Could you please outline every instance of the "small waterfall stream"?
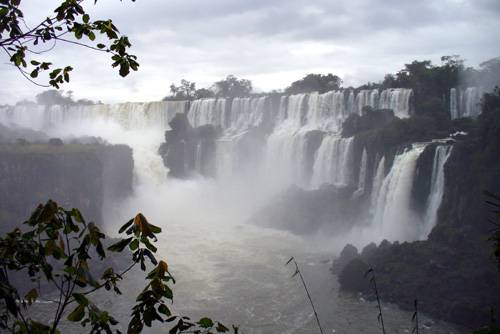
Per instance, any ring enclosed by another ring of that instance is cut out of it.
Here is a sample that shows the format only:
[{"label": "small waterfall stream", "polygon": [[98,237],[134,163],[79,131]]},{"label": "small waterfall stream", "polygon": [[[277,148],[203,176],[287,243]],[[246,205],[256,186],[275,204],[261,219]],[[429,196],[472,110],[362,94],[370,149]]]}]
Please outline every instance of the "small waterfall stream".
[{"label": "small waterfall stream", "polygon": [[427,209],[424,220],[422,235],[424,240],[428,236],[432,229],[436,224],[438,217],[438,211],[443,197],[445,177],[444,176],[444,166],[450,155],[453,147],[449,145],[438,145],[436,149],[433,162],[430,192],[427,203]]},{"label": "small waterfall stream", "polygon": [[418,239],[418,228],[420,224],[418,218],[410,208],[411,192],[416,163],[419,156],[423,151],[426,145],[414,144],[411,148],[396,156],[394,160],[393,165],[383,182],[377,197],[373,221],[373,225],[379,238],[384,238],[390,241],[403,240],[413,240]]}]

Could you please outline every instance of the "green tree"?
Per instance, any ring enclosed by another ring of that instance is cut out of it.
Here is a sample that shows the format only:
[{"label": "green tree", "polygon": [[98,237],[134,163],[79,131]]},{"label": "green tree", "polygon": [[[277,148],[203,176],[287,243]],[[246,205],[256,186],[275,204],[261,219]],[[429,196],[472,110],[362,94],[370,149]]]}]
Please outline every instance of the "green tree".
[{"label": "green tree", "polygon": [[171,95],[164,98],[164,100],[191,100],[195,98],[196,88],[196,84],[197,83],[188,81],[189,80],[182,79],[180,84],[181,85],[177,86],[173,83],[171,84],[170,89]]},{"label": "green tree", "polygon": [[[102,308],[92,301],[92,296],[104,289],[121,295],[120,283],[134,267],[140,267],[140,271],[147,272],[145,279],[146,284],[135,300],[127,330],[129,334],[141,333],[145,327],[150,327],[155,323],[162,323],[170,329],[169,333],[221,333],[230,331],[224,325],[207,318],[203,318],[196,322],[187,317],[172,313],[167,301],[173,301],[173,295],[170,284],[176,283],[165,261],[157,260],[155,256],[157,249],[154,243],[162,229],[149,223],[143,215],[139,214],[122,226],[119,231],[124,237],[105,249],[103,243],[106,236],[94,223],[86,221],[77,209],[66,210],[50,200],[44,205],[39,205],[23,226],[0,238],[0,302],[4,307],[0,307],[0,329],[12,333],[22,333],[51,334],[60,333],[59,327],[65,315],[67,320],[87,327],[90,333],[121,333],[115,326],[119,323],[108,310]],[[42,294],[40,282],[48,283],[58,295],[57,309],[50,322],[43,323],[30,318],[29,308]],[[131,257],[121,271],[111,266],[102,270],[99,277],[95,276],[96,271],[106,258],[109,252],[116,253],[114,260],[123,261],[125,249],[130,252]],[[29,277],[34,284],[30,290],[22,294],[11,278],[16,273],[21,273]],[[237,328],[233,326],[233,332],[237,334]]]},{"label": "green tree", "polygon": [[226,97],[230,98],[248,96],[252,91],[252,84],[250,80],[246,79],[239,79],[233,75],[228,75],[225,79],[214,83],[213,90],[215,91],[215,95],[221,97]]},{"label": "green tree", "polygon": [[40,93],[35,96],[36,102],[41,105],[49,106],[54,105],[69,105],[74,104],[74,100],[72,99],[71,95],[64,96],[62,92],[58,90],[48,90],[41,93]]},{"label": "green tree", "polygon": [[[128,53],[131,44],[127,36],[120,35],[118,28],[114,25],[111,19],[92,20],[86,10],[85,5],[90,1],[80,0],[65,0],[54,10],[52,15],[32,27],[27,26],[24,14],[20,6],[22,0],[0,0],[0,48],[5,52],[11,64],[15,66],[25,78],[40,86],[59,88],[62,83],[70,81],[70,73],[73,69],[70,65],[56,68],[48,59],[43,59],[45,54],[51,51],[57,43],[72,44],[84,47],[111,55],[112,67],[118,67],[120,76],[127,76],[132,68],[135,72],[139,66],[136,56]],[[41,73],[49,71],[48,78],[39,82],[35,81]],[[95,43],[98,36],[102,36],[99,43]],[[96,4],[97,0],[90,2]]]},{"label": "green tree", "polygon": [[303,79],[293,82],[290,86],[285,89],[285,93],[290,94],[296,94],[314,92],[324,93],[328,91],[334,90],[338,90],[342,84],[342,79],[336,75],[330,73],[326,75],[318,74],[310,74],[306,75]]},{"label": "green tree", "polygon": [[215,93],[212,90],[204,88],[200,88],[202,89],[197,89],[195,92],[195,97],[196,99],[209,98],[215,97]]}]

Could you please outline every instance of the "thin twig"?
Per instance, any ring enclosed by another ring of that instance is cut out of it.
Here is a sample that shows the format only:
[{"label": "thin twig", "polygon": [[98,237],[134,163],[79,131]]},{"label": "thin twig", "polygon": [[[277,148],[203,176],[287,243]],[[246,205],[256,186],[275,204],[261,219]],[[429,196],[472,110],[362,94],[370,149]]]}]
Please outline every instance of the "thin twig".
[{"label": "thin twig", "polygon": [[377,305],[379,312],[378,316],[377,317],[378,320],[381,324],[383,334],[386,334],[382,311],[381,302],[376,282],[375,272],[374,272],[373,268],[370,268],[365,274],[365,276],[371,274],[370,282],[372,283],[375,294],[376,295]]},{"label": "thin twig", "polygon": [[415,310],[412,319],[413,320],[415,321],[415,324],[413,329],[412,332],[413,333],[419,334],[419,327],[418,310],[418,302],[416,298],[414,301],[414,308]]},{"label": "thin twig", "polygon": [[308,288],[300,270],[296,261],[294,257],[291,257],[286,264],[287,266],[292,260],[295,265],[295,273],[291,276],[293,277],[297,275],[298,274],[305,290],[308,298],[312,307],[320,333],[322,334],[324,333],[315,307],[311,296],[309,292]]}]

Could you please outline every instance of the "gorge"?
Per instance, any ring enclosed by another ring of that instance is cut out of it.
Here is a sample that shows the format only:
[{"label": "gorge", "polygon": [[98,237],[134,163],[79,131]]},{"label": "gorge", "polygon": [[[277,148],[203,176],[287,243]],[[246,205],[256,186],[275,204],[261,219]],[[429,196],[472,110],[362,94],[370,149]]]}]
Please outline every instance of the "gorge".
[{"label": "gorge", "polygon": [[[387,300],[407,308],[414,298],[424,299],[423,306],[435,302],[426,292],[419,296],[410,281],[406,283],[416,295],[398,293],[406,288],[397,282],[401,273],[393,268],[390,283],[385,283],[384,268],[400,261],[388,248],[403,253],[415,246],[417,252],[437,251],[446,245],[456,247],[456,240],[448,240],[464,228],[475,241],[486,234],[482,227],[479,232],[467,222],[487,213],[479,213],[480,199],[474,199],[473,213],[466,217],[463,201],[482,192],[480,186],[495,188],[497,172],[484,173],[485,180],[477,184],[474,195],[467,194],[468,184],[456,184],[468,174],[473,184],[478,176],[476,169],[467,173],[464,169],[467,151],[479,152],[494,147],[493,143],[472,149],[468,136],[454,134],[457,126],[452,124],[447,131],[428,131],[421,125],[412,90],[404,88],[363,90],[344,90],[290,95],[276,94],[228,99],[218,98],[189,101],[177,101],[44,107],[35,105],[8,107],[0,110],[0,122],[11,129],[29,129],[62,139],[66,143],[85,136],[98,137],[111,145],[127,145],[132,149],[133,171],[120,184],[132,183],[133,193],[123,198],[115,198],[104,205],[102,221],[110,232],[133,211],[143,211],[153,221],[172,229],[177,240],[171,248],[164,239],[163,251],[174,256],[174,262],[192,275],[200,275],[213,284],[218,284],[207,275],[218,275],[203,266],[190,271],[185,264],[193,261],[187,247],[202,247],[218,260],[204,259],[224,268],[225,261],[239,267],[238,261],[249,262],[248,258],[236,250],[240,247],[257,257],[258,248],[273,252],[272,243],[279,243],[279,251],[265,266],[273,278],[288,288],[290,283],[277,278],[282,270],[272,269],[294,252],[294,243],[309,251],[302,253],[313,264],[307,269],[313,280],[325,284],[325,279],[312,273],[313,269],[327,272],[329,264],[324,265],[325,250],[336,255],[349,242],[360,249],[373,242],[381,246],[360,255],[361,260],[380,268]],[[430,315],[469,326],[481,324],[485,316],[483,311],[461,311],[471,315],[466,321],[459,311],[447,313],[441,308],[428,306],[427,311]],[[190,299],[189,289],[201,283],[181,273],[181,277],[192,284],[179,289],[190,311],[211,307],[209,302]],[[274,328],[287,328],[281,321],[271,320],[267,316],[290,317],[265,309],[264,313],[245,309],[252,319],[262,317]],[[206,244],[208,238],[211,243],[222,242],[235,257],[229,260]],[[306,310],[293,304],[302,317],[295,326],[302,327],[311,322]],[[404,313],[395,312],[394,328],[405,329]],[[462,105],[477,105],[477,95],[466,94],[461,97]],[[234,275],[218,277],[231,286],[244,278]],[[451,327],[443,322],[432,326],[436,333],[445,333]],[[340,276],[350,275],[362,278],[363,273],[347,268]],[[232,312],[230,321],[246,322],[242,313]],[[249,296],[260,287],[252,285],[252,290],[239,292]],[[325,308],[332,306],[330,300],[319,298]],[[484,115],[497,121],[495,110]],[[2,168],[2,178],[15,179]],[[344,326],[334,319],[330,326],[338,328]],[[281,298],[274,307],[289,304]],[[248,236],[239,241],[238,229]],[[403,270],[419,270],[410,263]],[[317,247],[302,244],[314,239]],[[481,118],[476,110],[465,114]],[[485,166],[496,166],[495,157]],[[215,285],[208,290],[222,294]],[[257,280],[265,280],[266,274],[262,272]],[[354,297],[347,305],[359,304]],[[228,311],[221,303],[219,313]],[[361,323],[359,328],[370,328],[369,324]],[[264,270],[255,262],[255,271]],[[484,262],[490,273],[493,266]],[[196,236],[202,230],[206,238]],[[455,109],[450,105],[451,119]],[[122,162],[112,169],[127,165]],[[493,131],[489,138],[498,138]],[[184,245],[180,240],[192,240]],[[427,256],[420,254],[418,262]]]}]

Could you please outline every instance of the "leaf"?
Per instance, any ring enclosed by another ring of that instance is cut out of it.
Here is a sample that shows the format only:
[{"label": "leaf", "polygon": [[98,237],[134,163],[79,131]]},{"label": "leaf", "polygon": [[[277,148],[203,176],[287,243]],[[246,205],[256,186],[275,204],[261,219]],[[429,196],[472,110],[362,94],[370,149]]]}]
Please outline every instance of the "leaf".
[{"label": "leaf", "polygon": [[84,219],[81,213],[78,209],[74,208],[71,210],[71,214],[75,219],[78,223],[84,223]]},{"label": "leaf", "polygon": [[49,75],[51,79],[53,79],[57,77],[62,70],[63,69],[58,68],[60,69],[56,69],[52,71]]},{"label": "leaf", "polygon": [[76,302],[80,305],[84,306],[88,306],[89,305],[89,301],[88,300],[83,294],[78,293],[74,293],[72,294]]},{"label": "leaf", "polygon": [[163,277],[166,272],[167,274],[168,270],[168,265],[165,261],[161,260],[158,265],[159,270],[161,278],[162,277]]},{"label": "leaf", "polygon": [[128,227],[134,223],[134,219],[131,219],[126,223],[119,229],[119,233],[123,233]]},{"label": "leaf", "polygon": [[130,250],[135,251],[139,246],[139,241],[140,240],[136,239],[131,242],[129,248],[130,246]]},{"label": "leaf", "polygon": [[38,291],[34,288],[33,288],[26,294],[24,298],[27,300],[29,305],[31,305],[38,297]]},{"label": "leaf", "polygon": [[220,323],[217,323],[217,325],[216,330],[221,333],[227,332],[230,330],[227,327]]},{"label": "leaf", "polygon": [[122,252],[125,247],[129,245],[133,238],[134,237],[128,237],[130,238],[120,240],[120,241],[108,247],[108,250],[114,252]]},{"label": "leaf", "polygon": [[83,305],[80,305],[74,309],[68,316],[67,319],[70,321],[74,322],[78,322],[82,320],[85,315],[85,309]]},{"label": "leaf", "polygon": [[84,23],[88,23],[90,18],[88,14],[84,14],[82,18],[82,19]]},{"label": "leaf", "polygon": [[212,320],[206,317],[204,317],[198,321],[198,324],[203,328],[210,328],[214,326],[214,324]]},{"label": "leaf", "polygon": [[97,48],[102,49],[106,47],[104,44],[100,43],[98,45],[97,43]]},{"label": "leaf", "polygon": [[[171,312],[169,308],[164,304],[161,304],[158,308],[158,312],[162,313],[163,314],[168,317],[172,316],[171,315]],[[168,322],[168,319],[167,320]]]}]

